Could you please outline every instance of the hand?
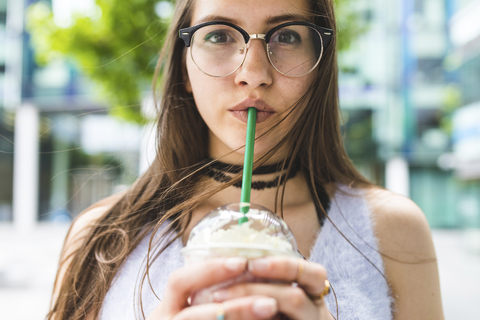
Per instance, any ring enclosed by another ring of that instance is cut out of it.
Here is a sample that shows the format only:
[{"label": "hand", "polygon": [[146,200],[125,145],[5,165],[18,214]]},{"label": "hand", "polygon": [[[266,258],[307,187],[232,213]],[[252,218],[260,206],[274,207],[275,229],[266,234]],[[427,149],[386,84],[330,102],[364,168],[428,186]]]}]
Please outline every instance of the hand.
[{"label": "hand", "polygon": [[200,289],[208,287],[237,277],[247,271],[247,260],[243,258],[218,258],[187,266],[177,270],[171,274],[165,291],[163,300],[147,318],[149,320],[172,320],[195,319],[216,320],[219,313],[225,314],[225,318],[229,320],[252,319],[252,320],[263,319],[271,319],[277,312],[277,305],[276,300],[262,295],[251,295],[220,303],[211,303],[194,306],[189,306],[188,299],[193,293]]},{"label": "hand", "polygon": [[[279,281],[275,284],[259,283],[243,283],[234,285],[226,289],[213,293],[214,302],[235,301],[241,298],[252,296],[264,296],[276,299],[279,313],[286,315],[290,319],[333,319],[322,298],[311,298],[319,295],[325,288],[326,271],[324,267],[318,264],[294,258],[286,257],[268,257],[249,261],[248,270],[254,275],[263,278]],[[292,286],[292,282],[298,282],[298,287]],[[303,268],[299,264],[303,263]]]}]

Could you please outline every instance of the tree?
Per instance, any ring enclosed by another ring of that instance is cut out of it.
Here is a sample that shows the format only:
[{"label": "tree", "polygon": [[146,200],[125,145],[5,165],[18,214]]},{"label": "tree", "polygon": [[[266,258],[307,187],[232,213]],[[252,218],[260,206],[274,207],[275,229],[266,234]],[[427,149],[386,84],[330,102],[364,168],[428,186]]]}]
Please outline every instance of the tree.
[{"label": "tree", "polygon": [[[158,17],[158,13],[167,15],[171,1],[147,0],[95,0],[97,15],[76,14],[70,26],[62,27],[55,24],[52,12],[48,4],[44,2],[38,2],[30,6],[27,15],[27,25],[36,54],[37,63],[43,65],[59,57],[66,58],[71,61],[87,76],[100,86],[108,102],[112,107],[111,112],[124,118],[141,123],[145,121],[140,111],[141,92],[148,90],[153,78],[154,70],[159,51],[163,45],[169,21]],[[339,50],[346,50],[353,38],[363,31],[359,17],[350,5],[351,0],[337,0],[337,14],[339,34]]]}]

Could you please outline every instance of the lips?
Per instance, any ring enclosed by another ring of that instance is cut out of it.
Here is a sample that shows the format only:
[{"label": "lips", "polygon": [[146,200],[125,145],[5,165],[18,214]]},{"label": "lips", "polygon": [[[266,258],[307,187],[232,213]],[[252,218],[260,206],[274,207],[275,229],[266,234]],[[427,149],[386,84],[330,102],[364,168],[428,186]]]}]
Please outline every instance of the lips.
[{"label": "lips", "polygon": [[234,117],[247,124],[248,116],[248,108],[252,107],[257,109],[257,117],[256,122],[257,124],[265,121],[276,113],[276,111],[266,103],[262,100],[257,100],[247,99],[233,107],[228,110]]}]

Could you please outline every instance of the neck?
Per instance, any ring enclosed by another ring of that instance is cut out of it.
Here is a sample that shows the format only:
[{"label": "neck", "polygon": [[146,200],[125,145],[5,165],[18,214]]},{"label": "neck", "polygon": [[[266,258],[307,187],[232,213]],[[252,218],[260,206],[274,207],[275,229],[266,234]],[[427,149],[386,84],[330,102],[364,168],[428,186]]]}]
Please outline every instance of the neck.
[{"label": "neck", "polygon": [[[236,174],[240,173],[243,169],[243,165],[240,165],[222,162],[218,160],[211,158],[207,158],[204,162],[209,163],[209,167],[213,170],[218,171],[225,173],[232,174]],[[253,175],[263,175],[267,174],[284,172],[289,167],[290,161],[288,160],[283,160],[279,162],[272,164],[257,166],[253,171]],[[298,170],[299,167],[298,162],[292,165],[292,170]]]},{"label": "neck", "polygon": [[[277,194],[277,188],[268,188],[261,190],[251,190],[251,203],[257,204],[267,208],[281,216],[286,222],[291,229],[296,239],[301,253],[307,258],[316,235],[320,227],[317,211],[310,192],[306,179],[300,170],[296,176],[285,182],[285,189],[281,186]],[[192,216],[183,238],[185,244],[190,231],[201,218],[214,209],[225,204],[240,202],[241,194],[241,189],[231,186],[223,189],[199,205],[199,207],[192,212]],[[281,173],[277,172],[263,175],[254,175],[252,181],[264,180],[272,180]],[[219,186],[223,184],[205,176],[204,177],[209,183],[213,183]]]},{"label": "neck", "polygon": [[[253,197],[256,194],[274,194],[270,199],[274,199],[277,192],[277,186],[283,191],[283,186],[291,185],[292,183],[287,183],[296,176],[300,166],[297,160],[293,162],[287,160],[283,160],[277,163],[259,166],[255,166],[253,170],[252,181],[252,203],[256,203]],[[234,179],[238,179],[239,175],[243,170],[243,165],[224,163],[217,159],[207,158],[204,162],[208,164],[206,175],[216,184],[228,183]],[[242,181],[236,181],[229,189],[236,188],[239,193],[241,191]],[[306,185],[303,179],[298,180],[292,184],[297,184],[301,181]],[[275,201],[274,201],[270,209],[275,209]],[[237,192],[233,189],[232,195],[236,196]],[[233,202],[239,202],[239,198]],[[268,190],[270,192],[259,192]]]},{"label": "neck", "polygon": [[[284,178],[285,192],[283,198],[283,206],[286,207],[294,206],[311,201],[311,198],[308,187],[302,174],[299,172],[289,179]],[[275,201],[277,194],[277,186],[258,189],[251,188],[251,202],[268,208],[274,212],[276,207],[278,212],[281,204],[283,186],[281,184],[277,201]],[[241,187],[230,186],[222,190],[210,198],[208,201],[212,209],[225,204],[239,202],[241,195]],[[282,180],[285,170],[272,173],[256,174],[252,175],[252,184],[262,184],[266,182]],[[220,186],[225,182],[220,182],[208,177],[205,178]],[[231,174],[225,174],[231,176]]]}]

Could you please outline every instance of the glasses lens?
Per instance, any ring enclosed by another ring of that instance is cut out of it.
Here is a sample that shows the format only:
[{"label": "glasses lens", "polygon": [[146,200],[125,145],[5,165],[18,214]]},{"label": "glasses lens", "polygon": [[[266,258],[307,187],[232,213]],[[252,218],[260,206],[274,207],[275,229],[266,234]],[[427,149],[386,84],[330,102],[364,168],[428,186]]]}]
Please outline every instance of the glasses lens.
[{"label": "glasses lens", "polygon": [[284,27],[276,31],[271,37],[268,44],[269,50],[269,58],[273,66],[280,72],[288,76],[295,77],[309,73],[319,63],[322,53],[322,39],[318,31],[310,27],[301,25],[293,25]]},{"label": "glasses lens", "polygon": [[191,53],[192,58],[195,64],[205,73],[212,76],[224,76],[233,73],[243,62],[245,55],[245,42],[241,33],[234,28],[224,25],[209,25],[201,28],[196,31],[192,38]]}]

